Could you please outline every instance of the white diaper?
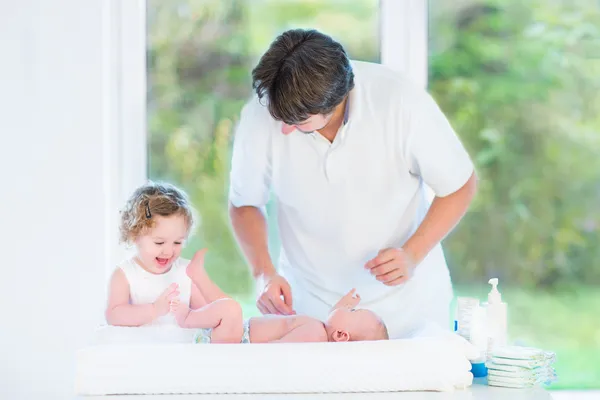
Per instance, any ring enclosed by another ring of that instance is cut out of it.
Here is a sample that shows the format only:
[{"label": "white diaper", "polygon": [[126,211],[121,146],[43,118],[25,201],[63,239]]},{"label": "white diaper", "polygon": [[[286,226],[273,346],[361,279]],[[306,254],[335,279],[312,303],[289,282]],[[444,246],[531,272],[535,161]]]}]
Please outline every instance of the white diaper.
[{"label": "white diaper", "polygon": [[[202,328],[197,330],[195,334],[194,333],[193,343],[199,344],[204,343],[211,343],[212,328]],[[243,334],[242,339],[240,343],[250,343],[249,328],[249,320],[245,320],[243,324]]]}]

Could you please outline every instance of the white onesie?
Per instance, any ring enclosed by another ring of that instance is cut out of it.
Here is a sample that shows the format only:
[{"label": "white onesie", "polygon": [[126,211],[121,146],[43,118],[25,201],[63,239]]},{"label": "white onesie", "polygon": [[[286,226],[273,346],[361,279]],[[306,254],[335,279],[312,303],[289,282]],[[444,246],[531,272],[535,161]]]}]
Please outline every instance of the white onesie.
[{"label": "white onesie", "polygon": [[[180,293],[179,297],[181,304],[189,307],[191,291],[191,281],[186,272],[186,268],[190,261],[179,257],[173,264],[170,270],[163,274],[152,274],[144,269],[132,259],[123,262],[119,265],[125,275],[130,287],[130,300],[132,305],[153,303],[164,291],[170,284],[174,283],[178,284]],[[176,324],[175,317],[170,313],[161,317],[147,325],[169,325]]]}]

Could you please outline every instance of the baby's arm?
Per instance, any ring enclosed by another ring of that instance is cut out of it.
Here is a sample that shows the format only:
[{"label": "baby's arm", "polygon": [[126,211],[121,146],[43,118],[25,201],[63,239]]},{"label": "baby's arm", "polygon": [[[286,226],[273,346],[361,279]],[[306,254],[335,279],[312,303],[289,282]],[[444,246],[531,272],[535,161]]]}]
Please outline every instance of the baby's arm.
[{"label": "baby's arm", "polygon": [[140,326],[151,322],[159,316],[168,313],[168,301],[178,295],[177,286],[172,284],[159,298],[156,303],[160,305],[166,302],[166,311],[162,314],[164,307],[157,307],[154,303],[139,305],[134,305],[130,304],[130,293],[129,284],[122,270],[118,267],[113,274],[110,283],[109,289],[108,304],[105,313],[106,319],[109,325],[124,326]]},{"label": "baby's arm", "polygon": [[270,343],[287,343],[310,342],[327,342],[327,334],[323,323],[317,320],[309,320],[302,323],[292,329],[279,339],[268,342]]},{"label": "baby's arm", "polygon": [[340,308],[346,308],[350,309],[354,308],[359,304],[361,299],[359,295],[355,293],[357,291],[354,289],[352,289],[345,295],[332,307],[331,311]]}]

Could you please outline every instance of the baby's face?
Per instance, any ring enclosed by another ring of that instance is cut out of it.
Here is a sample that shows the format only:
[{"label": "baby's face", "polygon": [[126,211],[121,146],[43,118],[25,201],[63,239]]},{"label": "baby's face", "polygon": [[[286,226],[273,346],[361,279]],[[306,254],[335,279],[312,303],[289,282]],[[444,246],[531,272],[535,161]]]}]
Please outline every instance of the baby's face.
[{"label": "baby's face", "polygon": [[362,309],[351,309],[342,307],[334,310],[330,313],[325,324],[329,340],[334,341],[378,340],[385,338],[380,334],[382,324],[378,316],[370,310]]}]

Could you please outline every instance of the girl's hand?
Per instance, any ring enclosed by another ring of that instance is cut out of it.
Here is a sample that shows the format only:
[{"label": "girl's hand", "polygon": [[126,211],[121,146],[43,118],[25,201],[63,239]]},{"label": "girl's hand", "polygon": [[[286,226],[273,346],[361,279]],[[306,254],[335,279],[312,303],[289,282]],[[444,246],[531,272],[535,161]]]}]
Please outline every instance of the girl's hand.
[{"label": "girl's hand", "polygon": [[175,317],[177,323],[181,328],[186,328],[186,320],[189,313],[191,311],[189,307],[181,303],[180,299],[176,298],[170,302],[170,311]]},{"label": "girl's hand", "polygon": [[160,317],[166,315],[170,310],[170,305],[171,301],[179,296],[178,286],[176,283],[172,283],[156,300],[153,304],[155,312],[155,317]]}]

